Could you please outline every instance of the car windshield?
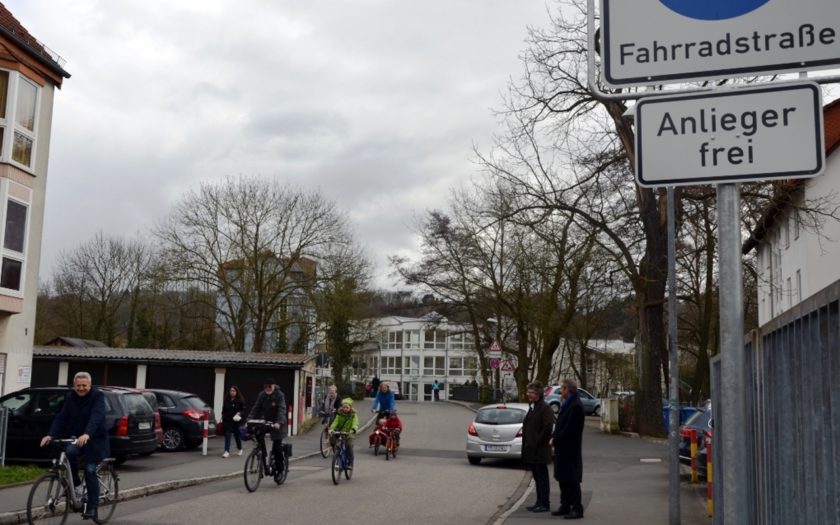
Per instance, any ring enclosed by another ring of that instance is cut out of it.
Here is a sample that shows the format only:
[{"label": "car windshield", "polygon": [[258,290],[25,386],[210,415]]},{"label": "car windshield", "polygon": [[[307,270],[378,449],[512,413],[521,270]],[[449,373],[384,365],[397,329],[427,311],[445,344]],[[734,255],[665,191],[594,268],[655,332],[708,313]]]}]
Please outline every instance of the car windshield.
[{"label": "car windshield", "polygon": [[158,411],[158,404],[156,396],[151,392],[144,392],[142,394],[144,398],[150,405],[153,411]]},{"label": "car windshield", "polygon": [[207,404],[203,400],[197,396],[188,396],[183,398],[184,403],[188,406],[196,409],[203,410],[207,408]]},{"label": "car windshield", "polygon": [[476,416],[475,422],[483,424],[496,425],[519,424],[524,420],[525,412],[524,410],[512,408],[490,408],[479,410]]}]

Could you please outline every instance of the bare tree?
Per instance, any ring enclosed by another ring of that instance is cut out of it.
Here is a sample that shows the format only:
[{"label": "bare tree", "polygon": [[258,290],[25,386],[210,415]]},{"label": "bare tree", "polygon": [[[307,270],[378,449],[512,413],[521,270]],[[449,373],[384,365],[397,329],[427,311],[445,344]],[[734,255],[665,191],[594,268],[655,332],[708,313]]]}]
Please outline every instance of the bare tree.
[{"label": "bare tree", "polygon": [[213,310],[228,347],[236,351],[298,351],[309,336],[307,296],[316,285],[318,260],[328,247],[346,237],[346,221],[333,204],[316,192],[309,193],[274,182],[242,177],[214,184],[202,184],[198,190],[188,192],[176,206],[171,215],[154,230],[172,279],[215,291],[213,304],[204,304]]}]

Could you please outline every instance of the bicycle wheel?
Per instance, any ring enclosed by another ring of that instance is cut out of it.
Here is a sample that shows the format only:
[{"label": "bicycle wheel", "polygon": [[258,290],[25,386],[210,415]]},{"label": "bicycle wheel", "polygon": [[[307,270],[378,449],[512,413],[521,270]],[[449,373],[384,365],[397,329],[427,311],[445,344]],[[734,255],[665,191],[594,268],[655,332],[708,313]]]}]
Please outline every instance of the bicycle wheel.
[{"label": "bicycle wheel", "polygon": [[377,456],[378,456],[380,445],[380,441],[378,435],[374,440],[374,455]]},{"label": "bicycle wheel", "polygon": [[95,522],[100,525],[107,523],[114,513],[119,497],[118,477],[113,464],[108,463],[98,465],[97,474],[100,491],[98,511],[98,516]]},{"label": "bicycle wheel", "polygon": [[329,440],[329,429],[325,426],[320,436],[320,452],[323,458],[327,458],[331,451]]},{"label": "bicycle wheel", "polygon": [[343,454],[339,451],[335,451],[333,454],[333,458],[331,464],[331,472],[333,483],[336,485],[338,485],[340,481],[341,471],[343,467]]},{"label": "bicycle wheel", "polygon": [[262,454],[259,448],[255,448],[247,457],[244,468],[244,478],[246,489],[250,492],[256,491],[259,486],[263,473],[263,465]]},{"label": "bicycle wheel", "polygon": [[54,473],[47,473],[42,476],[33,484],[28,497],[26,511],[29,525],[39,524],[60,525],[64,524],[70,511],[69,488],[65,480]]},{"label": "bicycle wheel", "polygon": [[349,480],[350,480],[352,476],[353,470],[352,468],[347,468],[347,466],[345,463],[344,474],[346,479]]},{"label": "bicycle wheel", "polygon": [[389,443],[389,449],[390,453],[393,458],[396,458],[397,451],[397,447],[396,438],[392,436]]},{"label": "bicycle wheel", "polygon": [[384,449],[385,457],[386,461],[390,459],[391,456],[390,451],[392,444],[393,439],[390,435],[386,440],[386,441]]}]

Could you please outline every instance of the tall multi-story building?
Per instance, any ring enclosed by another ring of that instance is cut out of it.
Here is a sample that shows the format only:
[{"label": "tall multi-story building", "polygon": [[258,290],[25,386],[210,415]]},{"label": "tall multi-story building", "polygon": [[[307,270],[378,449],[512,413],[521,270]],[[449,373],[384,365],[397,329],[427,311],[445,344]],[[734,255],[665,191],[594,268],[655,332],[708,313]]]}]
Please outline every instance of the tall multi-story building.
[{"label": "tall multi-story building", "polygon": [[479,362],[474,343],[467,326],[453,323],[434,313],[421,318],[413,318],[394,316],[377,319],[378,339],[358,352],[367,372],[369,380],[375,373],[381,381],[398,382],[402,397],[416,401],[431,401],[433,397],[432,385],[436,379],[442,386],[440,399],[448,399],[453,387],[463,385],[467,381],[479,380]]},{"label": "tall multi-story building", "polygon": [[0,384],[3,393],[28,386],[30,382],[45,196],[54,98],[64,79],[70,76],[63,68],[63,61],[29,33],[4,5],[0,4]]}]

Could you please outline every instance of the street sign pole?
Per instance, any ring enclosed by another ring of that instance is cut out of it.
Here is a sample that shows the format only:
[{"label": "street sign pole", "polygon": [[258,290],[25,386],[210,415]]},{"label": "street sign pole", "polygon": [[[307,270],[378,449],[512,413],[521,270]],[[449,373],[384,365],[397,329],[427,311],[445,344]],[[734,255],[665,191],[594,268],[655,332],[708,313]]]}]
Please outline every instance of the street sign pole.
[{"label": "street sign pole", "polygon": [[721,375],[721,387],[717,395],[720,405],[720,415],[715,414],[714,424],[715,446],[720,446],[722,462],[715,466],[715,477],[720,471],[723,485],[723,524],[749,523],[749,502],[747,498],[748,460],[746,449],[746,410],[747,388],[745,365],[742,276],[740,242],[740,196],[738,184],[718,184],[717,191],[720,265],[719,296]]},{"label": "street sign pole", "polygon": [[681,512],[680,503],[679,421],[679,373],[677,339],[677,306],[675,248],[675,192],[673,186],[667,186],[667,233],[668,255],[668,328],[669,360],[669,445],[670,457],[669,465],[670,505],[670,525],[679,525]]}]

